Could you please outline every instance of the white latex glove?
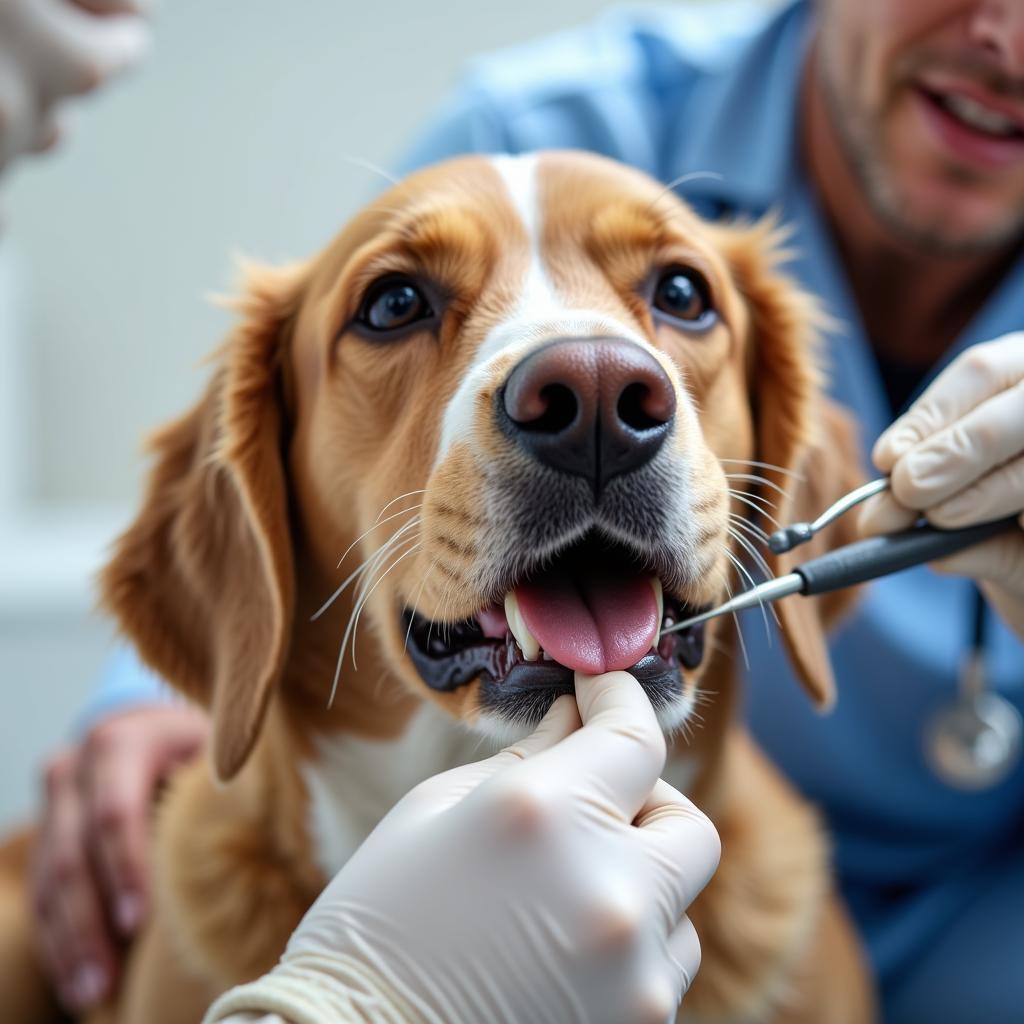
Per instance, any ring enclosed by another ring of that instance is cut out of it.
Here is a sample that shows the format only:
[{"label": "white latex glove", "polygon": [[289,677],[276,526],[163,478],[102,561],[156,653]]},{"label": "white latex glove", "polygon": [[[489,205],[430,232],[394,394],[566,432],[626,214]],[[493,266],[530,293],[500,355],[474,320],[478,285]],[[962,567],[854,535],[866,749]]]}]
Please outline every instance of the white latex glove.
[{"label": "white latex glove", "polygon": [[58,137],[57,105],[66,97],[92,91],[114,75],[137,63],[145,52],[149,32],[141,13],[146,5],[138,0],[0,0],[0,170],[20,153],[37,152],[50,147]]},{"label": "white latex glove", "polygon": [[[859,524],[866,533],[888,532],[908,527],[922,513],[936,526],[954,528],[988,521],[1024,510],[1024,333],[1016,332],[966,350],[944,370],[906,413],[881,435],[872,452],[877,467],[891,476],[891,489],[865,504]],[[990,602],[1017,633],[1024,637],[1024,531],[1012,531],[935,563],[934,568],[977,579]]]},{"label": "white latex glove", "polygon": [[577,703],[560,697],[534,734],[485,761],[457,768],[420,784],[391,811],[328,886],[296,930],[279,965],[263,979],[225,994],[208,1012],[205,1023],[284,1020],[298,1024],[330,1024],[337,1021],[412,1021],[436,1024],[621,1024],[670,1022],[699,965],[699,943],[685,911],[717,867],[720,849],[714,826],[682,795],[658,777],[665,763],[665,742],[648,699],[632,675],[617,671],[594,678],[577,677]]}]

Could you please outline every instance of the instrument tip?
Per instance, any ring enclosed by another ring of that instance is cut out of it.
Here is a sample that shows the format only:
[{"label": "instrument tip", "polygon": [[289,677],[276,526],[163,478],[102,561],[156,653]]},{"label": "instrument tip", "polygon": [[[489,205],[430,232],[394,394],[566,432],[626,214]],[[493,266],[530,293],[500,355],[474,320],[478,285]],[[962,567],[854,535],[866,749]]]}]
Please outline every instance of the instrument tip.
[{"label": "instrument tip", "polygon": [[768,547],[774,554],[783,554],[804,543],[814,535],[810,523],[803,522],[790,525],[773,533],[768,539]]}]

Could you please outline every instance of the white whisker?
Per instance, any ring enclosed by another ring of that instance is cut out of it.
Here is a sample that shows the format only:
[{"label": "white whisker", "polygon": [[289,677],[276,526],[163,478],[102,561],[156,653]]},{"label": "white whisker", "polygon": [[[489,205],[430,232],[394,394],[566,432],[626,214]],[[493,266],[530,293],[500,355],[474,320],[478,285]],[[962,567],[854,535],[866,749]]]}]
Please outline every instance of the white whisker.
[{"label": "white whisker", "polygon": [[[390,506],[404,498],[418,494],[422,494],[426,493],[426,489],[416,489],[400,495],[392,499],[388,503],[384,505],[379,514],[376,521],[380,522],[381,518]],[[416,507],[420,506],[412,506]]]},{"label": "white whisker", "polygon": [[[732,612],[731,616],[737,631],[737,635],[745,667],[749,673],[750,665],[744,638],[740,621],[737,613]],[[725,587],[730,599],[735,595],[728,581],[727,575],[723,579]]]},{"label": "white whisker", "polygon": [[[405,558],[419,550],[420,544],[418,541],[414,546],[399,556],[377,580],[350,617],[343,636],[328,702],[328,709],[332,706],[336,694],[345,652],[349,639],[353,634],[362,608],[376,587],[395,566]],[[356,669],[354,646],[353,643],[353,664]]]},{"label": "white whisker", "polygon": [[730,492],[733,498],[747,505],[763,516],[774,525],[781,530],[782,527],[778,520],[768,512],[750,500],[748,496],[738,492]]},{"label": "white whisker", "polygon": [[759,483],[769,487],[785,498],[789,498],[790,494],[787,490],[760,475],[747,473],[725,473],[726,480],[742,480]]},{"label": "white whisker", "polygon": [[753,559],[758,568],[762,571],[766,579],[773,579],[775,574],[762,555],[754,546],[748,538],[735,531],[734,526],[728,526],[727,529],[729,533],[744,549]]},{"label": "white whisker", "polygon": [[[730,535],[742,545],[746,551],[756,559],[760,567],[765,574],[766,579],[773,579],[774,575],[768,565],[760,555],[747,540],[738,534],[734,533],[730,527]],[[773,606],[769,603],[767,606],[771,612],[774,620],[778,624],[778,619],[777,614]],[[760,604],[763,616],[765,613],[765,602],[761,601]],[[769,646],[771,646],[771,636],[769,631],[768,636]],[[753,579],[750,584],[753,586]]]},{"label": "white whisker", "polygon": [[[745,578],[751,588],[755,588],[756,584],[749,572],[738,558],[726,549],[725,553],[735,567],[742,578]],[[758,603],[764,622],[767,637],[770,644],[771,640],[770,627],[764,601],[759,599]]]},{"label": "white whisker", "polygon": [[341,155],[341,159],[345,162],[369,171],[383,178],[389,183],[393,185],[398,184],[400,180],[398,176],[365,158],[349,154]]},{"label": "white whisker", "polygon": [[403,654],[407,653],[413,623],[424,588],[429,578],[430,574],[434,569],[436,565],[436,558],[431,563],[424,575],[412,606],[410,617],[405,637],[403,649]]},{"label": "white whisker", "polygon": [[351,648],[353,669],[358,671],[358,666],[356,662],[355,637],[361,615],[373,593],[388,574],[402,561],[409,556],[417,552],[422,547],[421,542],[417,540],[408,550],[398,556],[366,592],[354,610],[346,631],[346,637],[343,637],[343,648],[346,638],[351,630],[352,640]]},{"label": "white whisker", "polygon": [[359,576],[371,569],[371,563],[378,559],[406,532],[420,523],[421,517],[417,516],[394,532],[385,543],[366,559],[341,583],[322,606],[311,617],[310,621],[315,621],[320,618],[348,586]]},{"label": "white whisker", "polygon": [[399,511],[381,520],[379,516],[374,525],[365,531],[354,540],[345,551],[337,563],[336,568],[340,568],[348,555],[357,544],[380,526],[402,515],[406,514],[422,507],[424,503],[419,503]]},{"label": "white whisker", "polygon": [[717,460],[722,463],[742,464],[776,471],[782,474],[793,478],[802,482],[806,482],[806,477],[800,473],[778,465],[754,460],[723,458]]},{"label": "white whisker", "polygon": [[777,504],[763,495],[728,487],[727,492],[733,495],[742,495],[749,499],[759,503],[763,506],[775,509]]},{"label": "white whisker", "polygon": [[768,533],[755,524],[750,522],[742,516],[733,512],[728,512],[728,517],[731,521],[750,532],[753,537],[762,542],[766,543],[768,539]]}]

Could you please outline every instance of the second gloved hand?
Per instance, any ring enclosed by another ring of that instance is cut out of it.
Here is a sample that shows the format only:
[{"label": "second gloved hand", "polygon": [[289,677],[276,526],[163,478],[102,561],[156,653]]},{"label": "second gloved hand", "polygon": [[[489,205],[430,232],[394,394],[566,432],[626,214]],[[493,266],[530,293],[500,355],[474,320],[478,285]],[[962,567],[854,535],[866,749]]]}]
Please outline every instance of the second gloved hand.
[{"label": "second gloved hand", "polygon": [[577,681],[577,701],[560,697],[534,735],[487,760],[455,769],[420,784],[393,809],[323,892],[295,933],[279,966],[262,980],[227,994],[214,1006],[206,1021],[255,1020],[249,1013],[273,1010],[289,1021],[427,1021],[448,1024],[623,1024],[670,1021],[699,964],[699,944],[685,911],[717,866],[720,845],[712,825],[685,797],[660,780],[666,745],[647,696],[630,674],[617,672]]},{"label": "second gloved hand", "polygon": [[18,154],[43,150],[56,142],[58,108],[63,99],[93,90],[113,76],[137,63],[144,53],[149,36],[141,0],[0,0],[0,170]]},{"label": "second gloved hand", "polygon": [[[881,494],[863,507],[860,526],[869,533],[906,529],[922,513],[937,527],[956,528],[1001,518],[1024,509],[1024,333],[1018,332],[968,349],[946,368],[903,416],[881,435],[872,454],[877,467],[891,476],[891,493]],[[936,563],[936,568],[976,579],[995,608],[1017,633],[1024,637],[1024,513],[1020,518],[1022,529],[1004,534]]]}]

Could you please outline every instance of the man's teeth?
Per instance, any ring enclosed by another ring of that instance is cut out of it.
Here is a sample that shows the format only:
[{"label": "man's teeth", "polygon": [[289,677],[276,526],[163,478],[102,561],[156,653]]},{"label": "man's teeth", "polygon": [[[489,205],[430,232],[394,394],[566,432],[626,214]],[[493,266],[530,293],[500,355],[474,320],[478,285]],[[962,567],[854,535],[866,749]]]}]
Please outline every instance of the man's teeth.
[{"label": "man's teeth", "polygon": [[1010,137],[1021,133],[1015,121],[961,94],[947,94],[941,97],[941,104],[957,118],[972,128],[991,134]]},{"label": "man's teeth", "polygon": [[522,617],[514,590],[506,594],[504,604],[505,613],[508,626],[520,648],[526,661],[532,661],[536,660],[540,651],[540,646],[538,642],[533,636]]}]

